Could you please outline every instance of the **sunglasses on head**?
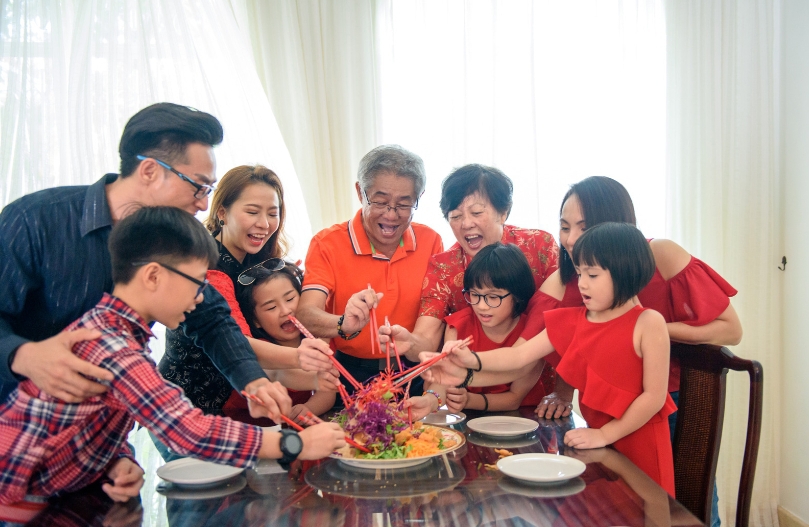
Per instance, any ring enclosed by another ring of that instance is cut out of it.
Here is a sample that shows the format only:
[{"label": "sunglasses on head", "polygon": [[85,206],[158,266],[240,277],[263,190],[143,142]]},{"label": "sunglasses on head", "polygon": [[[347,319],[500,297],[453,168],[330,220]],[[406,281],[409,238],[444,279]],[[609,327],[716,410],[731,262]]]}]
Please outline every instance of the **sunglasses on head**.
[{"label": "sunglasses on head", "polygon": [[259,268],[263,268],[273,272],[279,271],[286,266],[286,262],[280,258],[271,258],[253,266],[240,273],[237,280],[240,285],[247,286],[252,284],[256,280],[255,276],[251,275],[251,272]]}]

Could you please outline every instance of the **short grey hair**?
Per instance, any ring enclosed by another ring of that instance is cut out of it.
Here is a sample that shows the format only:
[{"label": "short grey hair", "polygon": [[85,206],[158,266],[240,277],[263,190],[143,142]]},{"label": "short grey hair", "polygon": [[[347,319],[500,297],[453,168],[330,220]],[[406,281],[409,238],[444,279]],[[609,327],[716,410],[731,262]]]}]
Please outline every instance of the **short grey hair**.
[{"label": "short grey hair", "polygon": [[382,173],[389,172],[401,177],[405,177],[413,180],[416,199],[422,194],[426,185],[426,176],[423,161],[419,156],[397,145],[381,145],[371,150],[361,159],[357,175],[357,179],[363,191],[367,191],[372,185],[376,176]]}]

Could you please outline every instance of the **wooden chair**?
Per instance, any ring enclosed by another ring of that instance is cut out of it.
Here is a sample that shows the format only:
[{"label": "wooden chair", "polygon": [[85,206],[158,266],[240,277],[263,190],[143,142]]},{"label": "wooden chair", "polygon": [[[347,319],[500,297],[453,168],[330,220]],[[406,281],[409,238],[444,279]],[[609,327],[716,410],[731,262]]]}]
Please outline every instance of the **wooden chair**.
[{"label": "wooden chair", "polygon": [[746,527],[748,523],[752,491],[760,437],[763,393],[763,376],[761,363],[736,357],[727,348],[709,345],[689,345],[672,343],[671,350],[672,359],[678,359],[681,367],[681,382],[679,396],[679,406],[673,446],[676,498],[707,525],[711,525],[711,509],[713,489],[722,434],[726,392],[726,376],[728,369],[748,372],[750,377],[750,392],[746,440],[737,501],[736,527]]}]

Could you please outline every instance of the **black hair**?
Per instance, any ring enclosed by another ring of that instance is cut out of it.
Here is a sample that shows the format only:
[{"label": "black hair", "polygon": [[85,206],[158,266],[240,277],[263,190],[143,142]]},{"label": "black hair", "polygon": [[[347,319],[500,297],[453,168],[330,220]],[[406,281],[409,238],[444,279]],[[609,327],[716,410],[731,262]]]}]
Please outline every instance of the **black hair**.
[{"label": "black hair", "polygon": [[253,293],[257,287],[274,279],[284,277],[292,284],[299,296],[302,292],[303,271],[293,263],[289,262],[285,262],[285,266],[281,269],[277,271],[272,271],[262,267],[257,267],[250,271],[250,276],[254,278],[254,282],[247,286],[240,286],[238,294],[238,301],[243,315],[249,326],[254,337],[268,340],[274,342],[274,339],[259,326],[255,313],[256,303]]},{"label": "black hair", "polygon": [[132,264],[139,262],[157,262],[175,266],[191,260],[206,260],[209,267],[215,267],[218,259],[218,251],[214,239],[203,225],[189,213],[174,207],[162,206],[160,207],[142,207],[116,224],[111,231],[108,242],[112,265],[112,276],[114,284],[125,284],[131,281],[139,268]]},{"label": "black hair", "polygon": [[633,298],[649,283],[655,272],[655,260],[649,244],[641,232],[633,225],[626,223],[607,222],[588,229],[575,243],[572,257],[577,266],[585,265],[598,266],[609,271],[613,281],[614,299],[611,309],[617,308]]},{"label": "black hair", "polygon": [[132,174],[140,162],[135,156],[141,155],[158,159],[170,165],[186,163],[186,146],[191,143],[199,143],[214,147],[223,141],[223,128],[217,118],[210,114],[185,106],[165,102],[151,105],[141,110],[131,117],[125,127],[119,144],[120,164],[120,174],[122,178]]},{"label": "black hair", "polygon": [[458,208],[466,197],[477,192],[488,198],[494,208],[500,213],[508,216],[512,207],[513,183],[503,172],[495,168],[477,164],[469,164],[455,170],[443,180],[440,207],[445,219],[447,219],[450,212]]},{"label": "black hair", "polygon": [[[591,176],[577,183],[573,184],[563,198],[560,210],[560,218],[565,204],[570,197],[574,195],[578,198],[585,226],[588,229],[605,222],[621,222],[636,225],[636,218],[632,200],[628,192],[622,184],[611,178],[603,176]],[[560,277],[563,284],[567,284],[576,273],[573,262],[564,247],[560,247]]]},{"label": "black hair", "polygon": [[506,290],[510,293],[514,301],[512,315],[515,318],[521,315],[525,310],[529,301],[536,291],[534,277],[526,257],[516,245],[497,242],[481,249],[472,260],[465,272],[463,284],[466,291],[475,288],[489,287]]}]

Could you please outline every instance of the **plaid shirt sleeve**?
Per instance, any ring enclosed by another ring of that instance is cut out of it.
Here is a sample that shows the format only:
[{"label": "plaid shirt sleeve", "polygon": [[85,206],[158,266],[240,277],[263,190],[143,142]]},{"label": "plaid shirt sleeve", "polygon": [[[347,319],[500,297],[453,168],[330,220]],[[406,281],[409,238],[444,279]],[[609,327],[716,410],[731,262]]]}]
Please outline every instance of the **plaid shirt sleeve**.
[{"label": "plaid shirt sleeve", "polygon": [[193,407],[180,388],[166,381],[159,375],[153,362],[139,350],[128,349],[117,352],[100,364],[116,375],[111,384],[113,398],[123,405],[136,421],[148,429],[173,450],[181,454],[241,467],[249,467],[254,465],[261,445],[262,431],[259,427],[236,422],[224,417],[203,414],[201,410]]}]

